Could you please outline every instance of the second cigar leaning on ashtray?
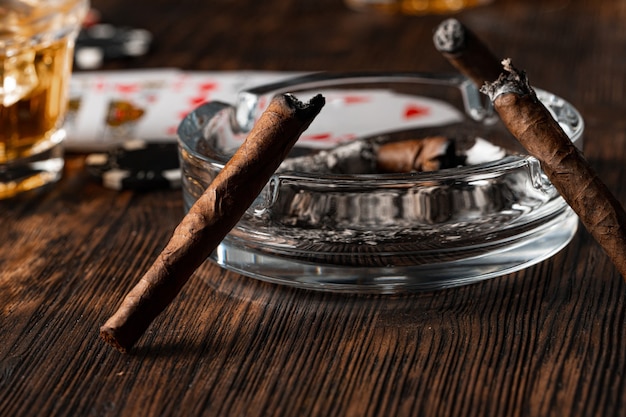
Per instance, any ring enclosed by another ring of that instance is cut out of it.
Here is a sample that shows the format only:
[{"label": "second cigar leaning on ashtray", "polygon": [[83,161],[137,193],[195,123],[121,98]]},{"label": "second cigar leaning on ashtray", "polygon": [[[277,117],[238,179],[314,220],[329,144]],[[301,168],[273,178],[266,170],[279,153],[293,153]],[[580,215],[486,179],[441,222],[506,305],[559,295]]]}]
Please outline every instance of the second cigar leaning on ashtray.
[{"label": "second cigar leaning on ashtray", "polygon": [[[620,203],[591,167],[581,151],[575,146],[549,111],[537,97],[524,71],[515,68],[510,59],[499,60],[469,29],[456,19],[447,19],[439,25],[434,34],[434,46],[458,69],[481,87],[481,91],[488,96],[503,123],[509,131],[540,164],[550,181],[578,216],[581,222],[603,249],[622,276],[626,280],[626,213]],[[494,75],[497,68],[498,74]]]}]

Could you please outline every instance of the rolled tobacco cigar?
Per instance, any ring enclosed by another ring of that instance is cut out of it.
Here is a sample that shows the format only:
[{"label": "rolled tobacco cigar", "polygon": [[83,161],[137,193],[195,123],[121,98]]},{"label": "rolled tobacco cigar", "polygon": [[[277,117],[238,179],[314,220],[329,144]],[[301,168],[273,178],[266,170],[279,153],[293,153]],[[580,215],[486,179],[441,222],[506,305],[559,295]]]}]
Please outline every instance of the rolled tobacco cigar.
[{"label": "rolled tobacco cigar", "polygon": [[139,282],[127,295],[118,309],[100,329],[100,335],[108,343],[123,353],[130,349],[157,316],[168,306],[191,276],[236,224],[254,200],[300,136],[318,114],[325,103],[324,97],[318,94],[305,104],[290,95],[286,94],[275,97],[256,123],[244,142],[187,213],[175,230],[169,242]]},{"label": "rolled tobacco cigar", "polygon": [[456,19],[452,18],[443,21],[436,29],[434,33],[433,40],[436,49],[455,67],[463,74],[469,78],[479,87],[483,86],[485,82],[491,82],[497,79],[501,72],[500,60],[489,49],[473,32]]},{"label": "rolled tobacco cigar", "polygon": [[291,171],[324,174],[350,174],[401,173],[431,171],[458,166],[463,163],[464,157],[455,154],[455,141],[443,136],[428,136],[423,138],[409,139],[379,144],[369,140],[359,140],[339,145],[331,149],[319,151],[315,154],[286,159],[279,167],[279,172]]},{"label": "rolled tobacco cigar", "polygon": [[517,69],[512,65],[509,58],[502,61],[504,71],[495,81],[485,84],[481,91],[488,95],[505,126],[530,154],[539,160],[543,170],[557,190],[577,214],[585,227],[605,251],[625,280],[626,278],[626,214],[622,206],[596,174],[579,149],[575,147],[563,129],[537,97],[524,72]]},{"label": "rolled tobacco cigar", "polygon": [[483,93],[487,94],[505,126],[530,154],[539,160],[543,170],[551,182],[579,217],[580,221],[604,250],[626,281],[626,215],[622,206],[599,178],[581,152],[577,149],[546,107],[538,99],[524,72],[514,68],[509,58],[500,62],[470,30],[454,19],[448,19],[439,26],[434,35],[435,47],[461,72],[480,86]]},{"label": "rolled tobacco cigar", "polygon": [[457,159],[455,152],[454,142],[443,136],[432,136],[432,137],[387,143],[380,146],[377,152],[377,161],[378,171],[394,173],[402,172],[434,171],[455,166],[460,163]]}]

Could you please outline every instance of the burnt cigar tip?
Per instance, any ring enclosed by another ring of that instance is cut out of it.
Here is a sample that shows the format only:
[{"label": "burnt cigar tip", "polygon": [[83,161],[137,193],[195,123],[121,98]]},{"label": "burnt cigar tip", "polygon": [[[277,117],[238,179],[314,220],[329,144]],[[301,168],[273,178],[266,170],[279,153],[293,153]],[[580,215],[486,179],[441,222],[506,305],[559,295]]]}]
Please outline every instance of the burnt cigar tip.
[{"label": "burnt cigar tip", "polygon": [[438,51],[448,53],[457,53],[465,47],[466,39],[466,29],[460,21],[454,18],[449,18],[440,23],[436,29],[433,36],[433,41],[435,46]]},{"label": "burnt cigar tip", "polygon": [[285,93],[283,96],[288,105],[294,109],[304,118],[315,117],[319,113],[321,109],[325,104],[325,99],[323,95],[319,94],[312,97],[308,102],[304,102],[300,100],[290,93]]},{"label": "burnt cigar tip", "polygon": [[529,82],[525,71],[516,68],[512,63],[510,58],[507,58],[502,61],[503,70],[498,79],[492,82],[487,82],[481,87],[480,91],[488,96],[492,102],[501,95],[511,93],[522,95],[534,94],[533,90]]}]

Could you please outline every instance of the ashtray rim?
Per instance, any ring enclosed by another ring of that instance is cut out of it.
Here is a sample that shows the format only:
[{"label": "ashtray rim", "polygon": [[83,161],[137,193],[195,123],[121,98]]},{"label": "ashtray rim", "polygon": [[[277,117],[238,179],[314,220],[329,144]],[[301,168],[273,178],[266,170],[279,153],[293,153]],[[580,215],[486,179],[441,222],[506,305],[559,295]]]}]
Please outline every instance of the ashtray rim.
[{"label": "ashtray rim", "polygon": [[[235,105],[217,101],[209,101],[199,106],[184,117],[177,130],[179,146],[183,147],[188,153],[220,169],[228,162],[227,158],[214,158],[197,152],[189,141],[203,135],[205,127],[202,118],[211,118],[221,111],[233,111],[235,115],[230,115],[229,123],[237,123],[241,133],[252,127],[251,113],[253,107],[257,105],[259,97],[287,92],[298,86],[315,86],[319,88],[341,86],[343,82],[356,80],[362,83],[373,81],[402,82],[406,80],[413,82],[429,82],[459,88],[465,96],[477,94],[482,95],[469,79],[455,74],[419,72],[412,73],[360,72],[354,73],[316,72],[308,74],[291,77],[281,81],[262,85],[240,91]],[[322,173],[313,173],[302,171],[286,171],[274,173],[282,179],[312,181],[322,184],[326,183],[359,184],[381,181],[381,183],[403,183],[407,181],[439,181],[452,180],[458,177],[488,175],[494,172],[514,169],[536,158],[527,154],[507,155],[498,160],[471,165],[467,165],[426,172],[356,174]],[[570,111],[577,122],[576,130],[573,134],[565,133],[576,146],[582,147],[581,139],[585,129],[584,119],[576,107],[561,97],[540,88],[533,88],[538,96],[556,100]],[[487,119],[496,117],[491,108],[479,109],[468,109],[467,106],[477,106],[476,97],[463,97],[467,101],[473,101],[466,105],[466,117]],[[206,112],[206,116],[198,119],[197,115]]]}]

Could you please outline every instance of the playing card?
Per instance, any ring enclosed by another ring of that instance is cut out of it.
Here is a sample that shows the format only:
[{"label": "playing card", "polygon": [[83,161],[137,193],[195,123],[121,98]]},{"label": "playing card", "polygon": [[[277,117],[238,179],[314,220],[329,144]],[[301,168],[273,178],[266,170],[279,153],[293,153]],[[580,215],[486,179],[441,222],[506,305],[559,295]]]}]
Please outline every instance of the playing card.
[{"label": "playing card", "polygon": [[173,69],[97,72],[73,74],[70,86],[69,109],[65,124],[67,134],[66,149],[79,151],[103,149],[122,142],[144,137],[139,126],[152,108],[159,100],[160,95],[175,78],[180,71]]},{"label": "playing card", "polygon": [[[314,92],[294,94],[302,101],[308,101],[314,94],[322,94],[326,100],[325,106],[298,141],[298,147],[314,149],[327,149],[352,140],[395,131],[404,131],[453,123],[463,119],[463,114],[453,106],[443,101],[425,97],[403,94],[383,89],[362,90],[358,89],[321,89]],[[222,145],[226,148],[236,148],[245,138],[245,132],[222,138],[231,142]],[[266,96],[259,100],[257,118],[269,103]],[[358,121],[358,123],[345,123],[346,120]]]},{"label": "playing card", "polygon": [[[459,110],[445,102],[430,98],[403,94],[382,89],[364,90],[332,90],[315,92],[323,95],[326,99],[325,107],[299,139],[299,146],[322,149],[329,148],[356,138],[371,136],[393,131],[407,130],[447,124],[462,120],[463,116]],[[360,123],[342,124],[342,120],[358,120]],[[298,97],[302,100],[308,100],[308,97]]]},{"label": "playing card", "polygon": [[[170,69],[158,70],[117,71],[77,74],[72,79],[70,99],[70,111],[65,125],[68,132],[67,149],[80,151],[107,149],[114,145],[133,140],[147,140],[153,142],[175,142],[177,127],[183,118],[199,106],[208,101],[220,101],[235,105],[240,91],[257,86],[291,78],[302,73],[256,71],[202,72],[188,72]],[[326,97],[326,106],[299,140],[299,146],[320,149],[328,148],[358,137],[370,136],[394,130],[404,130],[441,125],[462,119],[462,113],[445,102],[428,98],[401,94],[387,90],[327,90],[314,91]],[[246,135],[233,135],[233,147],[237,147]],[[360,120],[359,124],[347,125],[340,120]],[[296,94],[300,100],[305,101],[311,97],[301,94]],[[258,115],[263,109],[263,100],[261,100]]]},{"label": "playing card", "polygon": [[[429,98],[406,95],[381,89],[379,90],[322,90],[314,92],[323,94],[326,99],[326,106],[300,138],[299,146],[320,149],[329,148],[358,137],[369,136],[394,130],[402,130],[441,125],[461,120],[463,116],[459,111],[447,103]],[[295,77],[302,73],[294,73],[250,71],[233,72],[188,72],[179,74],[176,81],[162,94],[161,99],[143,121],[143,126],[151,137],[176,137],[176,131],[182,119],[200,105],[209,101],[221,101],[235,105],[238,92],[246,89]],[[235,141],[229,146],[236,147],[246,138],[244,133],[231,137]],[[341,123],[341,120],[361,120],[360,124],[351,126]],[[307,101],[313,93],[309,95],[295,93],[301,101]],[[258,116],[268,102],[260,98]]]},{"label": "playing card", "polygon": [[123,142],[137,139],[154,141],[172,142],[176,140],[176,131],[179,123],[187,114],[206,101],[217,100],[235,104],[238,92],[246,88],[292,77],[297,73],[253,71],[211,72],[185,72],[173,69],[157,69],[151,70],[107,71],[74,74],[71,81],[70,108],[65,125],[68,135],[66,146],[68,150],[81,151],[103,150]]},{"label": "playing card", "polygon": [[242,90],[255,86],[274,82],[295,76],[295,73],[281,72],[247,71],[234,71],[232,72],[186,72],[178,74],[176,78],[162,94],[159,101],[153,106],[141,123],[141,132],[149,137],[170,138],[176,138],[176,133],[178,126],[183,118],[199,106],[208,101],[219,101],[235,105],[237,94]]}]

